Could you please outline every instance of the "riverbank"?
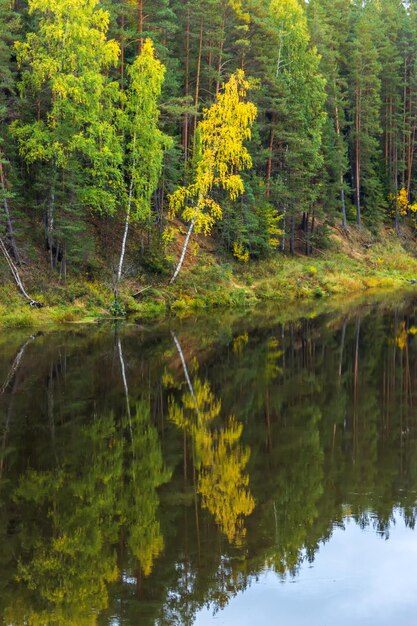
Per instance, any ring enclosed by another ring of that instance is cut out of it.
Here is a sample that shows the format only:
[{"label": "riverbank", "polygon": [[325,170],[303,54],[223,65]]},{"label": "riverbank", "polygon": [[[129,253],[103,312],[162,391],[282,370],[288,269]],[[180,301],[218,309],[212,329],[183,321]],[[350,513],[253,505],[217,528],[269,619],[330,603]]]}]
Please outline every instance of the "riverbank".
[{"label": "riverbank", "polygon": [[389,230],[372,239],[369,235],[352,232],[347,236],[340,236],[335,230],[330,248],[311,257],[285,257],[280,255],[272,259],[244,264],[221,260],[210,254],[200,252],[195,263],[188,267],[173,286],[167,286],[167,277],[141,276],[140,280],[131,278],[123,283],[118,305],[114,306],[112,288],[103,280],[69,279],[65,284],[32,277],[29,270],[25,270],[25,278],[33,297],[43,302],[44,308],[32,310],[22,299],[11,282],[6,282],[0,289],[0,328],[21,327],[37,327],[81,322],[93,323],[101,320],[127,316],[138,324],[170,316],[184,317],[220,308],[241,309],[251,308],[262,302],[274,301],[283,306],[291,303],[326,300],[330,297],[344,298],[369,292],[390,291],[403,288],[414,289],[413,282],[417,277],[417,249],[411,237],[400,240]]}]

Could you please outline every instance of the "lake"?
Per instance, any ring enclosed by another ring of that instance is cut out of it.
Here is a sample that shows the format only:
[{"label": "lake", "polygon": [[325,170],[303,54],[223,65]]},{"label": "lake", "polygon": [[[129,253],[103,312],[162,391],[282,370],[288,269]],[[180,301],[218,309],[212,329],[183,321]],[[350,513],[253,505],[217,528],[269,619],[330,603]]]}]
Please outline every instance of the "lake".
[{"label": "lake", "polygon": [[131,324],[73,325],[62,331],[10,331],[0,336],[0,624],[11,626],[166,626],[171,625],[282,626],[416,626],[417,605],[417,300],[398,296],[385,301],[366,301],[350,306],[282,312],[277,306],[239,314],[213,312],[209,316],[146,327]]}]

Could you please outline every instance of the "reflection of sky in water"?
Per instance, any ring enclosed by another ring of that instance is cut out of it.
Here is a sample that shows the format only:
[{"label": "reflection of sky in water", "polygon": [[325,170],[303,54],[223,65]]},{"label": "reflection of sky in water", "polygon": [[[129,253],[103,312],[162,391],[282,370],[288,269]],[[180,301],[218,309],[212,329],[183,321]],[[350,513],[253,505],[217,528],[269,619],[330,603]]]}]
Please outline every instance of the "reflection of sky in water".
[{"label": "reflection of sky in water", "polygon": [[321,547],[313,564],[305,563],[296,579],[284,582],[273,572],[267,572],[245,592],[232,599],[227,607],[213,617],[212,611],[205,609],[197,615],[195,626],[217,625],[234,626],[417,626],[417,542],[415,532],[405,526],[403,521],[397,514],[396,525],[391,524],[389,541],[382,538],[370,527],[363,530],[353,521],[346,522],[346,531],[336,528],[329,542]]}]

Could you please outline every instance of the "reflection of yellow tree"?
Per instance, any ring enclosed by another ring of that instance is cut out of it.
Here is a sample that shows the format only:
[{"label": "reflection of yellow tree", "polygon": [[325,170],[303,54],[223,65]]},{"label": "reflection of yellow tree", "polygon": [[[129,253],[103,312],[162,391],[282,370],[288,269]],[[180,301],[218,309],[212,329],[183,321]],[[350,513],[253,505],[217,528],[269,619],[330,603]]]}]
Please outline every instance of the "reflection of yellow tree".
[{"label": "reflection of yellow tree", "polygon": [[194,444],[199,473],[197,491],[201,494],[203,506],[208,509],[230,542],[241,544],[246,532],[243,519],[253,511],[255,504],[248,486],[249,478],[245,471],[250,455],[249,448],[241,445],[240,441],[243,428],[233,416],[229,417],[226,424],[219,429],[213,430],[213,422],[219,417],[221,410],[221,402],[215,398],[208,382],[195,377],[190,390],[182,395],[180,405],[170,398],[170,419],[180,427],[188,432]]}]

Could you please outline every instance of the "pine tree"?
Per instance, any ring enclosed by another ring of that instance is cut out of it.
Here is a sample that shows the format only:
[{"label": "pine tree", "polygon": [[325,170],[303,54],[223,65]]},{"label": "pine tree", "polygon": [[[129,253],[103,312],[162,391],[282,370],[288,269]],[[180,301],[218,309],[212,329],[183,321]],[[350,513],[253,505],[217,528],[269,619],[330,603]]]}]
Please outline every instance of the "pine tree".
[{"label": "pine tree", "polygon": [[351,0],[312,0],[308,5],[308,11],[309,23],[312,39],[320,55],[320,70],[326,81],[326,109],[327,117],[323,133],[323,152],[324,162],[323,171],[324,177],[321,200],[327,214],[341,213],[343,228],[347,228],[346,194],[350,192],[350,187],[345,179],[349,169],[348,156],[348,148],[346,139],[347,131],[347,119],[348,93],[347,70],[349,59],[349,46],[351,11]]},{"label": "pine tree", "polygon": [[8,181],[7,170],[10,166],[10,155],[5,153],[5,146],[9,142],[8,125],[12,119],[16,103],[16,72],[15,61],[13,57],[13,42],[17,35],[20,25],[19,16],[11,9],[9,0],[0,0],[0,123],[0,202],[4,212],[4,218],[0,221],[5,223],[5,227],[7,238],[7,244],[16,263],[20,264],[20,257],[15,236],[11,207],[11,200],[14,196]]},{"label": "pine tree", "polygon": [[361,228],[363,207],[369,224],[374,223],[382,218],[382,211],[385,205],[380,172],[381,154],[380,146],[381,126],[380,122],[381,102],[381,88],[380,73],[381,69],[378,52],[375,41],[375,26],[378,19],[371,5],[366,5],[357,18],[353,34],[349,77],[350,89],[350,118],[351,127],[350,140],[351,160],[355,185],[355,197],[357,224]]},{"label": "pine tree", "polygon": [[[258,154],[265,159],[261,164],[267,198],[283,213],[283,227],[289,235],[290,251],[294,253],[296,220],[300,213],[304,213],[306,249],[310,250],[310,237],[314,224],[314,208],[318,193],[318,176],[322,163],[321,143],[323,126],[325,119],[323,108],[325,98],[324,81],[318,70],[319,60],[317,52],[311,45],[305,11],[302,5],[296,0],[274,1],[264,7],[256,29],[254,51],[256,58],[248,59],[248,65],[254,65],[263,76],[260,93],[257,97],[258,108],[263,111],[264,116],[260,134],[264,150]],[[285,236],[281,242],[285,247]],[[270,45],[271,39],[275,45]]]}]

